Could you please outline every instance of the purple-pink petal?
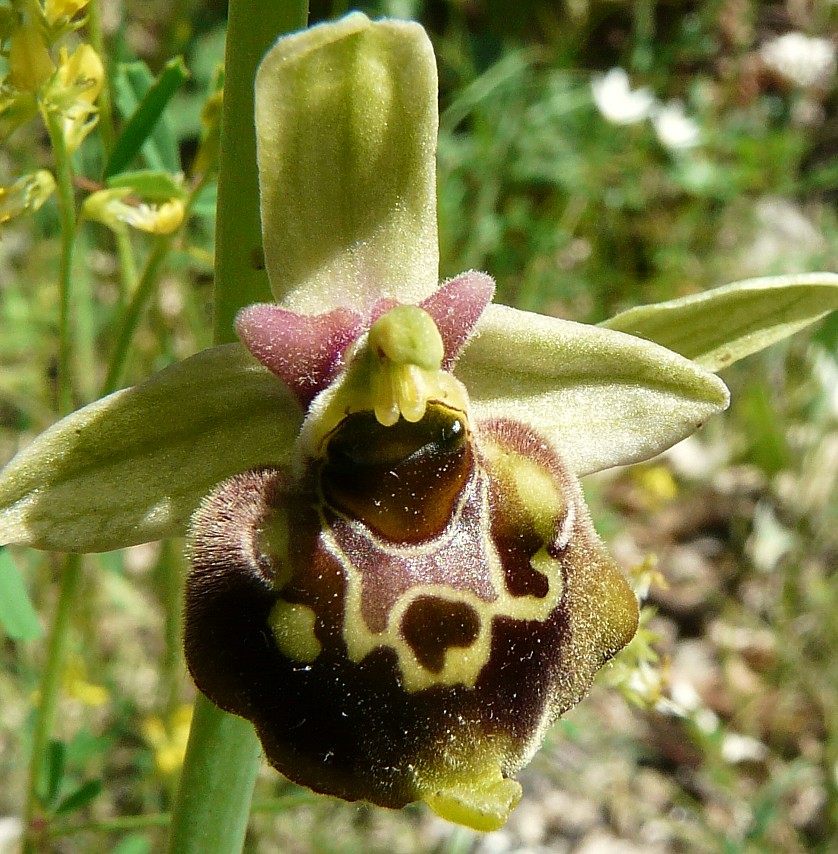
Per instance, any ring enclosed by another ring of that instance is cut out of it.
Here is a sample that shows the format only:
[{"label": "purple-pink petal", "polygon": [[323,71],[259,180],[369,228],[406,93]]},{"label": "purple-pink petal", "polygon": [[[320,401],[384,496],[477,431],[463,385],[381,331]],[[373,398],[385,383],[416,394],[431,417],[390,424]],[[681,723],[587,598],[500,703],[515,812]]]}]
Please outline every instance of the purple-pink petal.
[{"label": "purple-pink petal", "polygon": [[484,310],[491,301],[495,290],[495,283],[489,275],[474,271],[468,271],[442,284],[438,290],[421,302],[420,306],[432,316],[443,340],[445,353],[442,369],[447,371],[451,369]]},{"label": "purple-pink petal", "polygon": [[343,365],[343,356],[346,349],[364,330],[365,324],[361,316],[347,309],[339,308],[321,315],[300,315],[271,304],[255,304],[242,310],[236,320],[237,333],[245,345],[256,358],[289,386],[304,407],[308,406],[315,396],[329,384]]},{"label": "purple-pink petal", "polygon": [[[272,304],[256,304],[241,310],[236,321],[236,329],[243,343],[257,359],[291,388],[303,407],[307,407],[318,393],[328,386],[343,367],[345,350],[379,318],[397,305],[397,301],[391,298],[383,298],[370,308],[366,316],[342,307],[320,315],[301,315]],[[431,315],[441,335],[444,347],[443,371],[451,369],[484,310],[491,301],[495,286],[490,276],[471,270],[445,283],[419,305]]]}]

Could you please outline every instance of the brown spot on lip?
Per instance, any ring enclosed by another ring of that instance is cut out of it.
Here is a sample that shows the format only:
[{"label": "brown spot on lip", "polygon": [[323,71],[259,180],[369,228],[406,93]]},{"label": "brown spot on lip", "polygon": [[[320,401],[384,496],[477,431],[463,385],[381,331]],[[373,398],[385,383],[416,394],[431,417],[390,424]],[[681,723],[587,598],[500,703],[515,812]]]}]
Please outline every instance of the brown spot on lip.
[{"label": "brown spot on lip", "polygon": [[409,605],[402,619],[401,632],[422,666],[434,673],[441,672],[445,664],[445,653],[451,647],[468,647],[477,639],[480,629],[480,618],[473,608],[466,603],[449,601],[430,596],[421,596]]}]

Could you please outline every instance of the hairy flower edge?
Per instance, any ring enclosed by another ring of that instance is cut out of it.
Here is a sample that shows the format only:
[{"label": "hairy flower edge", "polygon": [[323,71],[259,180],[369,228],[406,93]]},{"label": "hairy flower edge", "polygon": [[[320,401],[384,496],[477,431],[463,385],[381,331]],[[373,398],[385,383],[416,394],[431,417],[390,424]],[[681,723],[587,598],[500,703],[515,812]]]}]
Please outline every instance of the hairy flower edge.
[{"label": "hairy flower edge", "polygon": [[204,501],[192,520],[190,539],[191,571],[187,584],[185,631],[186,658],[197,685],[218,706],[253,721],[270,762],[289,778],[316,791],[393,808],[421,799],[444,817],[481,830],[500,828],[521,795],[513,776],[534,755],[550,723],[584,696],[597,669],[631,639],[638,620],[636,599],[594,532],[577,480],[545,438],[514,418],[473,421],[465,388],[443,366],[448,354],[431,315],[416,306],[396,306],[383,314],[347,353],[346,364],[310,404],[290,468],[259,468],[226,480]]}]

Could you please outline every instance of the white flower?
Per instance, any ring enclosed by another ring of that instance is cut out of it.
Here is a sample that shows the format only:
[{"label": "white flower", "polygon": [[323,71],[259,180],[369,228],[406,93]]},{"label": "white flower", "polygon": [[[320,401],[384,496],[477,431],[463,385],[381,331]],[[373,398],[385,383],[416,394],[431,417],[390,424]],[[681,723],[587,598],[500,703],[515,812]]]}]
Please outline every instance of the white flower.
[{"label": "white flower", "polygon": [[678,101],[671,101],[666,104],[655,106],[651,113],[651,118],[657,135],[662,145],[671,150],[676,150],[692,148],[699,144],[701,135],[700,128],[696,122],[685,115],[683,104]]},{"label": "white flower", "polygon": [[722,739],[721,748],[721,753],[724,760],[731,764],[736,764],[744,762],[758,762],[764,760],[767,756],[769,751],[766,745],[754,738],[735,733],[726,733]]},{"label": "white flower", "polygon": [[23,834],[23,828],[22,823],[18,817],[0,817],[0,854],[12,854],[17,850]]},{"label": "white flower", "polygon": [[642,121],[650,115],[654,104],[654,97],[648,89],[642,88],[632,91],[630,87],[628,75],[624,69],[616,66],[605,74],[595,77],[591,83],[592,96],[598,109],[605,119],[614,124],[621,125],[633,124]]},{"label": "white flower", "polygon": [[760,56],[765,65],[791,82],[802,87],[810,87],[816,85],[826,85],[836,74],[836,47],[829,39],[810,37],[795,31],[786,34],[764,44],[760,49]]}]

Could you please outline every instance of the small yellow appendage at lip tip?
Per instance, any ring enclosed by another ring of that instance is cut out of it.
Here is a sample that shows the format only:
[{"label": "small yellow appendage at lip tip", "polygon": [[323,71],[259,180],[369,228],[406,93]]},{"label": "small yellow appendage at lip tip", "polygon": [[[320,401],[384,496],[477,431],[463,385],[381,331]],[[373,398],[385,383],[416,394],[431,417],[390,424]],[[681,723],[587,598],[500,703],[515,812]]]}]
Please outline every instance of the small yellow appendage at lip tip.
[{"label": "small yellow appendage at lip tip", "polygon": [[500,829],[506,822],[511,812],[518,804],[522,796],[522,787],[517,781],[503,777],[499,768],[488,779],[476,780],[472,784],[462,783],[423,794],[422,799],[441,818],[481,832],[490,832]]}]

